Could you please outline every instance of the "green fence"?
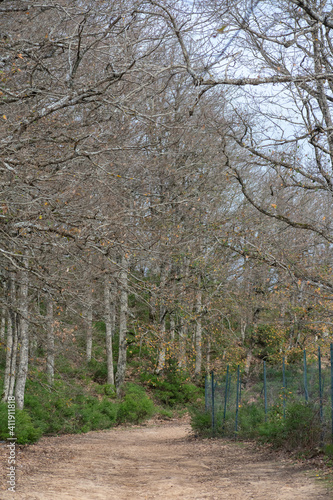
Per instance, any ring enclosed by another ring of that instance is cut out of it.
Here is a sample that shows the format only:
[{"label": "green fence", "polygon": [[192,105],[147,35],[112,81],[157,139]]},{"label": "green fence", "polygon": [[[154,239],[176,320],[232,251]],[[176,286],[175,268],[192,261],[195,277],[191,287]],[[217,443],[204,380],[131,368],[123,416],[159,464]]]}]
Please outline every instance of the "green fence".
[{"label": "green fence", "polygon": [[296,402],[301,402],[306,405],[312,405],[318,417],[318,424],[321,430],[318,445],[333,443],[333,344],[331,344],[329,362],[323,363],[320,347],[315,359],[307,360],[307,352],[303,351],[303,362],[296,364],[287,364],[284,359],[280,365],[274,365],[263,361],[259,375],[250,383],[245,384],[244,376],[239,366],[234,370],[227,366],[225,373],[218,376],[212,373],[206,376],[205,387],[205,403],[206,411],[211,413],[212,430],[213,435],[217,433],[230,437],[237,436],[242,429],[239,420],[242,408],[252,406],[253,410],[253,420],[260,424],[260,419],[264,422],[270,419],[273,413],[278,414],[280,419],[285,419],[290,405]]}]

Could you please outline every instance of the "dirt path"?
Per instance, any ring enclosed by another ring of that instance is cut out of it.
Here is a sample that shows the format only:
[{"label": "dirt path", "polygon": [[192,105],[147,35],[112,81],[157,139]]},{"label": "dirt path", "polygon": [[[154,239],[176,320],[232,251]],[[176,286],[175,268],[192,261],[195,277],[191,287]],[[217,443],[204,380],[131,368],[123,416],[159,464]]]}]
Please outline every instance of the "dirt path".
[{"label": "dirt path", "polygon": [[[319,485],[299,466],[292,465],[289,461],[278,461],[255,450],[252,444],[227,443],[216,440],[196,440],[189,437],[189,425],[164,424],[138,428],[119,428],[103,432],[92,432],[82,435],[43,438],[38,444],[22,448],[18,454],[18,477],[16,494],[6,491],[5,467],[1,473],[0,499],[71,500],[83,500],[192,499],[245,500],[249,499],[264,500],[316,500],[333,498],[328,492]],[[0,459],[5,463],[7,450],[2,443]]]}]

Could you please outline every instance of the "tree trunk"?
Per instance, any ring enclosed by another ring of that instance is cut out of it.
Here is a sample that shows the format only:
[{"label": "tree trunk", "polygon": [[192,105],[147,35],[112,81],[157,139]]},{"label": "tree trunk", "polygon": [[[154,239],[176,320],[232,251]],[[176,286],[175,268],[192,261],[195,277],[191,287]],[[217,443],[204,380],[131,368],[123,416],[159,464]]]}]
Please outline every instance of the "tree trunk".
[{"label": "tree trunk", "polygon": [[[183,316],[180,317],[179,340],[179,350],[178,367],[183,368],[186,364],[186,341],[188,330],[188,326]],[[184,279],[181,288],[181,301],[183,304],[184,310],[185,314],[185,305],[186,287],[187,281],[189,274],[189,259],[186,257],[184,257],[183,271],[183,275]]]},{"label": "tree trunk", "polygon": [[170,266],[166,264],[163,264],[161,270],[160,282],[159,293],[160,297],[159,312],[159,328],[160,332],[159,353],[158,361],[156,370],[156,374],[162,373],[165,367],[166,357],[166,341],[167,343],[166,334],[166,323],[165,318],[166,314],[165,299],[164,295],[166,282]]},{"label": "tree trunk", "polygon": [[0,334],[0,341],[2,341],[3,342],[5,338],[6,322],[6,309],[4,308],[3,307],[1,317]]},{"label": "tree trunk", "polygon": [[186,345],[187,329],[187,325],[183,317],[182,316],[180,320],[179,337],[179,350],[178,367],[183,369],[186,364]]},{"label": "tree trunk", "polygon": [[173,343],[175,339],[175,317],[173,313],[170,316],[170,339],[171,343]]},{"label": "tree trunk", "polygon": [[244,370],[246,378],[246,380],[249,375],[250,370],[253,357],[252,351],[250,350],[247,352],[245,366]]},{"label": "tree trunk", "polygon": [[9,396],[14,396],[14,391],[16,379],[17,346],[18,342],[18,321],[16,293],[16,280],[13,273],[10,273],[8,293],[10,301],[8,313],[8,321],[7,330],[8,334],[7,339],[6,367],[5,380],[5,396],[7,401]]},{"label": "tree trunk", "polygon": [[12,347],[11,366],[11,371],[9,379],[9,383],[8,396],[13,396],[15,387],[16,379],[16,366],[17,362],[18,344],[18,315],[12,310],[12,318],[11,322],[12,324],[11,329],[12,327],[13,343]]},{"label": "tree trunk", "polygon": [[120,284],[121,289],[120,300],[119,329],[119,350],[117,370],[116,377],[116,384],[117,396],[120,397],[121,393],[121,389],[125,379],[126,366],[127,348],[127,342],[126,338],[127,328],[128,300],[127,282],[128,278],[128,261],[126,256],[122,254],[121,261]]},{"label": "tree trunk", "polygon": [[198,279],[198,290],[196,300],[196,317],[195,342],[196,355],[195,362],[195,377],[200,376],[202,365],[202,320],[201,316],[202,308],[202,290],[200,289],[201,281],[200,276]]},{"label": "tree trunk", "polygon": [[165,334],[166,330],[165,325],[165,319],[164,317],[161,321],[160,326],[160,331],[161,339],[159,353],[157,368],[156,367],[155,373],[158,374],[162,373],[165,367],[166,357],[166,343]]},{"label": "tree trunk", "polygon": [[53,302],[50,297],[47,301],[47,313],[46,317],[47,333],[47,362],[46,369],[48,381],[48,385],[53,385],[54,381],[54,357],[55,353],[54,344],[54,330],[53,307]]},{"label": "tree trunk", "polygon": [[[38,343],[38,337],[36,333],[35,329],[32,329],[29,334],[29,353],[30,363],[32,362],[34,365],[37,353]],[[38,290],[37,292],[37,298],[36,302],[35,299],[31,304],[30,314],[40,318],[42,322],[45,318],[41,315],[40,298],[40,294]]]},{"label": "tree trunk", "polygon": [[[11,309],[8,314],[7,325],[7,331],[6,354],[6,361],[4,379],[4,385],[2,397],[2,401],[7,403],[8,396],[12,396],[12,392],[10,390],[11,385],[11,380],[14,375],[15,378],[16,364],[16,352],[14,351],[15,345],[15,338],[16,334],[15,327],[15,312]],[[14,316],[14,321],[12,320]]]},{"label": "tree trunk", "polygon": [[242,341],[243,345],[244,344],[245,340],[247,324],[246,320],[242,317],[241,316],[240,323],[240,330]]},{"label": "tree trunk", "polygon": [[92,321],[93,317],[92,310],[92,291],[91,284],[88,283],[87,300],[86,322],[86,358],[87,362],[91,362],[92,352]]},{"label": "tree trunk", "polygon": [[107,364],[107,383],[114,385],[114,377],[113,354],[112,341],[113,335],[112,320],[112,316],[110,294],[110,275],[107,273],[105,277],[104,288],[104,300],[105,314],[106,336],[106,342]]},{"label": "tree trunk", "polygon": [[114,337],[116,326],[116,312],[117,292],[117,285],[114,279],[113,279],[111,284],[110,293],[110,311],[111,319],[110,317],[111,322],[112,338]]},{"label": "tree trunk", "polygon": [[20,295],[19,314],[19,327],[20,352],[18,368],[15,390],[16,404],[18,409],[23,409],[24,405],[24,399],[26,380],[28,371],[29,353],[29,332],[28,309],[29,311],[28,302],[28,273],[27,269],[28,265],[28,261],[27,257],[24,257],[23,262],[24,269],[21,273]]}]

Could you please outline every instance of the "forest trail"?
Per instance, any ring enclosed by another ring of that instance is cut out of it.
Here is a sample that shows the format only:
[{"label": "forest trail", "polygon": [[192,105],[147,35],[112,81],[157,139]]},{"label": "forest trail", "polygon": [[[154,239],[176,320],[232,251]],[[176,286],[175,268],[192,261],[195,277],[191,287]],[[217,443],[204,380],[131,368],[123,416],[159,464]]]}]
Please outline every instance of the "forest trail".
[{"label": "forest trail", "polygon": [[[6,491],[6,468],[2,468],[1,479],[0,499],[33,500],[119,500],[155,499],[166,500],[172,499],[261,500],[316,500],[333,498],[332,494],[315,482],[313,472],[306,472],[301,464],[295,466],[288,460],[277,460],[273,457],[257,450],[253,444],[224,442],[220,440],[195,439],[191,436],[188,424],[168,423],[128,428],[116,428],[111,430],[84,434],[42,438],[39,443],[18,449],[18,473],[16,494]],[[6,464],[6,448],[0,444],[0,460]]]}]

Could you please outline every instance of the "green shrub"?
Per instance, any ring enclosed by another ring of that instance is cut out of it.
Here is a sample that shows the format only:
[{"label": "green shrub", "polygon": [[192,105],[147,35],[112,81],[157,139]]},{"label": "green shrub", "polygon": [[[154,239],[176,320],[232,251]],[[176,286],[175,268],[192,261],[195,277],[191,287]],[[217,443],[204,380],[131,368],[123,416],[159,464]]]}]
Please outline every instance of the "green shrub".
[{"label": "green shrub", "polygon": [[140,375],[140,380],[146,384],[149,387],[154,390],[154,396],[163,404],[170,407],[192,403],[199,398],[204,396],[203,389],[199,388],[195,385],[187,382],[187,374],[183,372],[179,371],[176,360],[168,359],[163,375],[150,374],[145,372]]},{"label": "green shrub", "polygon": [[279,328],[273,325],[263,324],[258,324],[254,329],[250,337],[250,342],[252,346],[253,353],[256,357],[270,361],[274,361],[276,358],[279,359],[279,354],[281,346],[283,345],[286,339],[286,333],[283,328]]},{"label": "green shrub", "polygon": [[36,442],[40,438],[42,434],[42,430],[40,428],[36,428],[33,424],[30,416],[23,410],[17,410],[16,415],[16,431],[15,431],[17,439],[17,444],[24,444]]},{"label": "green shrub", "polygon": [[325,455],[328,457],[332,459],[333,457],[333,444],[329,444],[325,446],[324,451]]},{"label": "green shrub", "polygon": [[154,414],[155,410],[154,404],[148,397],[145,392],[143,388],[132,383],[128,383],[126,387],[126,393],[122,402],[120,403],[117,415],[117,421],[120,423],[127,422],[138,423],[142,421],[147,418],[149,418]]},{"label": "green shrub", "polygon": [[105,397],[101,402],[89,395],[77,408],[78,432],[86,432],[90,430],[104,429],[109,428],[115,425],[118,407],[118,404]]},{"label": "green shrub", "polygon": [[98,394],[105,395],[111,398],[115,398],[116,396],[116,390],[114,385],[105,383],[107,384],[105,384],[99,385],[96,389],[96,391]]},{"label": "green shrub", "polygon": [[207,412],[204,408],[192,407],[190,408],[191,426],[195,433],[205,437],[213,436],[218,437],[235,437],[235,412],[227,411],[224,419],[224,411],[221,409],[216,410],[214,416],[215,427],[213,432],[212,423],[212,413],[210,408]]},{"label": "green shrub", "polygon": [[114,402],[109,400],[108,398],[104,398],[102,402],[99,403],[99,408],[101,413],[107,416],[109,420],[109,424],[114,425],[116,424],[119,405],[118,404]]},{"label": "green shrub", "polygon": [[111,401],[106,394],[114,395],[114,387],[108,384],[99,387],[99,392],[105,396],[102,401],[85,393],[83,388],[73,383],[70,385],[60,380],[55,381],[53,389],[48,388],[44,379],[39,380],[31,377],[27,384],[27,388],[25,398],[25,407],[35,425],[39,427],[44,434],[74,433],[83,432],[100,428],[104,429],[116,424],[116,418],[118,407],[118,403]]},{"label": "green shrub", "polygon": [[259,427],[259,433],[263,441],[271,443],[276,448],[284,448],[290,451],[299,449],[306,450],[310,450],[318,447],[321,440],[321,428],[318,408],[316,408],[313,404],[301,402],[292,402],[287,405],[286,412],[286,417],[284,420],[282,410],[280,406],[276,406],[270,413],[267,422]]},{"label": "green shrub", "polygon": [[[258,437],[259,430],[259,426],[264,422],[265,414],[263,406],[252,403],[250,404],[245,404],[239,408],[238,418],[237,435],[240,438],[253,438]],[[220,408],[214,412],[215,425],[214,436],[235,438],[235,411],[228,409],[224,416],[224,410]],[[206,437],[213,435],[211,408],[207,411],[202,408],[192,407],[190,410],[192,428],[196,433]]]},{"label": "green shrub", "polygon": [[[42,434],[42,430],[39,428],[33,425],[31,418],[25,410],[16,410],[15,415],[15,432],[14,437],[17,437],[17,444],[24,444],[36,442],[40,438]],[[0,403],[0,439],[5,440],[10,437],[8,429],[8,413],[7,404],[4,403]]]},{"label": "green shrub", "polygon": [[94,381],[100,384],[105,384],[107,381],[107,363],[105,362],[101,362],[94,359],[92,359],[88,364],[88,370],[90,375],[93,380]]},{"label": "green shrub", "polygon": [[183,399],[182,394],[180,390],[180,385],[167,382],[168,381],[159,380],[155,382],[155,387],[159,388],[154,391],[154,395],[158,398],[158,400],[162,403],[167,406],[173,407],[177,404],[181,403]]},{"label": "green shrub", "polygon": [[86,393],[83,388],[74,383],[70,385],[60,380],[55,381],[53,388],[48,387],[45,374],[33,373],[28,380],[25,398],[25,413],[28,420],[34,424],[34,428],[38,429],[38,438],[41,433],[50,435],[55,434],[87,432],[91,430],[106,429],[123,422],[137,423],[153,415],[155,410],[153,402],[147,396],[144,389],[134,384],[127,384],[125,398],[120,402],[115,400],[115,391],[114,386],[107,384],[98,387],[98,391],[103,397],[102,401]]},{"label": "green shrub", "polygon": [[162,418],[167,420],[173,418],[173,411],[171,410],[166,409],[166,408],[159,407],[156,409],[156,413]]},{"label": "green shrub", "polygon": [[212,435],[212,417],[211,412],[203,409],[193,407],[190,408],[191,422],[191,426],[194,432],[202,436],[203,437],[207,437]]},{"label": "green shrub", "polygon": [[238,435],[243,438],[253,438],[258,437],[259,429],[260,425],[265,421],[265,412],[263,404],[254,403],[246,404],[246,403],[239,408],[238,424]]},{"label": "green shrub", "polygon": [[183,394],[183,399],[184,403],[193,402],[197,399],[204,396],[202,389],[199,388],[195,385],[191,383],[183,383],[181,386],[181,391]]},{"label": "green shrub", "polygon": [[105,414],[101,413],[96,405],[95,407],[80,408],[80,419],[82,424],[85,429],[85,431],[101,429],[105,429],[111,427],[112,423],[110,421],[109,417]]}]

